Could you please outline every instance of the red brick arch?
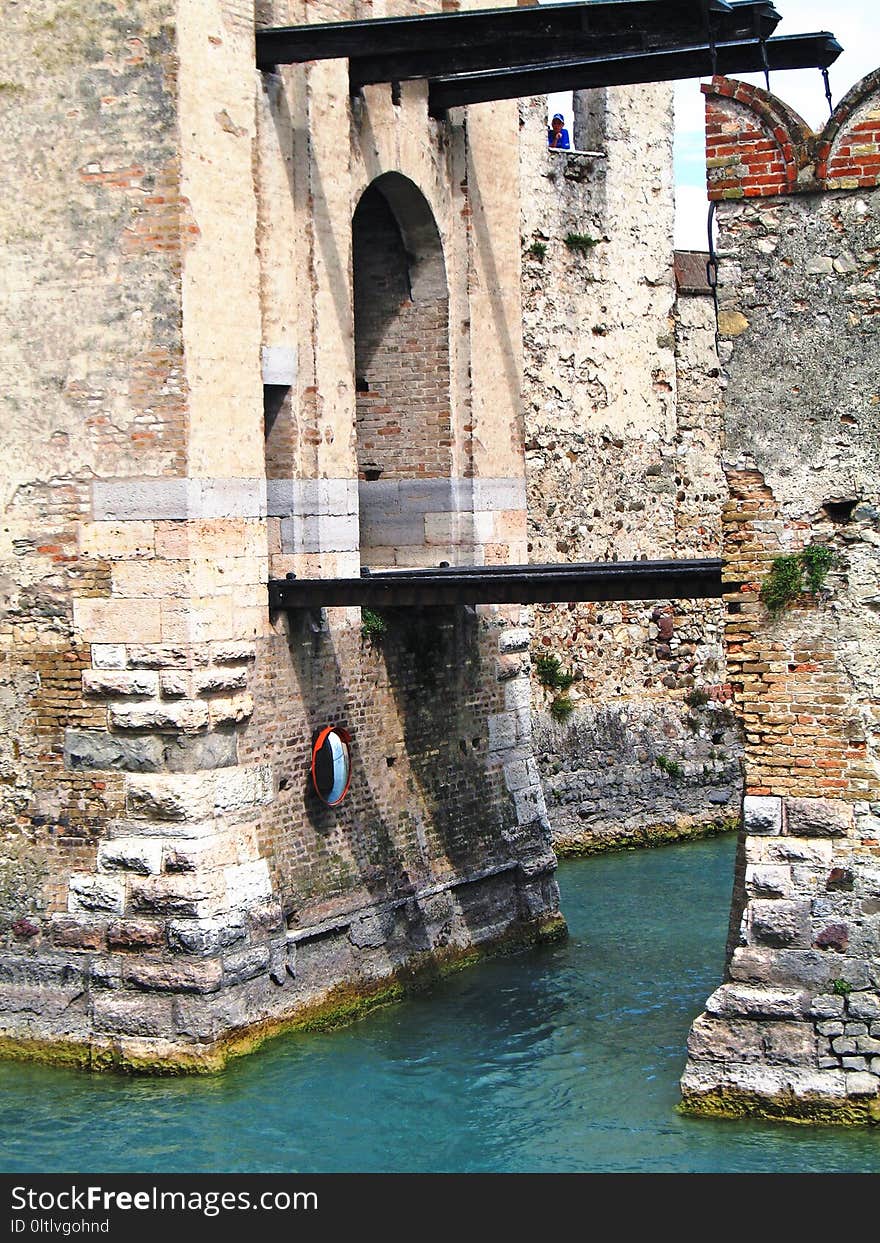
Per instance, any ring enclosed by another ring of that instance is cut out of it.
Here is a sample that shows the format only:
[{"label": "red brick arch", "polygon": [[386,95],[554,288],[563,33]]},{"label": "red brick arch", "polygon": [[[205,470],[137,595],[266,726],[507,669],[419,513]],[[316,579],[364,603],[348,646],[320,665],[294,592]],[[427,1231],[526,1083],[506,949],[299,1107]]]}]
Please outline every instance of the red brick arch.
[{"label": "red brick arch", "polygon": [[801,117],[776,97],[755,86],[716,75],[711,84],[702,85],[706,98],[707,167],[708,197],[715,200],[774,195],[789,192],[797,187],[803,170],[809,164],[811,131]]},{"label": "red brick arch", "polygon": [[851,189],[877,186],[880,182],[880,69],[871,72],[854,85],[839,103],[818,139],[816,149],[816,176],[825,189]]}]

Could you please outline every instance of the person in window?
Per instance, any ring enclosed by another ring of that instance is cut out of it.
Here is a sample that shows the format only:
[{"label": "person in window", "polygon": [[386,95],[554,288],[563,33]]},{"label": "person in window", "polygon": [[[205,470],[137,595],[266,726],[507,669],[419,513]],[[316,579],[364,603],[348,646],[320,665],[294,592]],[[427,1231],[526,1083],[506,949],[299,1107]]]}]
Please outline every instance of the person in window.
[{"label": "person in window", "polygon": [[550,127],[548,127],[548,147],[555,149],[561,149],[570,150],[570,145],[569,135],[565,126],[565,122],[563,114],[557,112],[552,119]]}]

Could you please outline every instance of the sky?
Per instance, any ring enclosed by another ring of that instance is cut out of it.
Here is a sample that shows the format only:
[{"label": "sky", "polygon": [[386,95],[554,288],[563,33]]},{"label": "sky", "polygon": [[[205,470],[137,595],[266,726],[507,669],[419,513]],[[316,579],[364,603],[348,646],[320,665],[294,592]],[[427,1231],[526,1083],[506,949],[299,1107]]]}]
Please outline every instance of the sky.
[{"label": "sky", "polygon": [[[830,31],[845,49],[829,69],[832,96],[835,103],[863,76],[880,65],[880,20],[875,0],[773,0],[782,17],[775,35],[797,34]],[[698,80],[675,83],[675,112],[676,248],[705,250],[708,206],[705,189],[704,103]],[[771,90],[815,128],[821,128],[829,114],[819,70],[781,71],[771,74]],[[549,96],[549,111],[563,110],[570,126],[571,97]],[[764,87],[764,74],[742,74],[743,79]]]}]

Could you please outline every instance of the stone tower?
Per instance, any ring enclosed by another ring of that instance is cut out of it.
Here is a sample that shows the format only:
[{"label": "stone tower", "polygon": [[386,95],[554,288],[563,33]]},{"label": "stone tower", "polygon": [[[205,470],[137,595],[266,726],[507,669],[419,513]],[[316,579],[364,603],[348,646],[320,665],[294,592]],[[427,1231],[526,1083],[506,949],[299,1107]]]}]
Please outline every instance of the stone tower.
[{"label": "stone tower", "polygon": [[[530,735],[526,618],[518,607],[393,614],[380,635],[352,608],[269,614],[267,578],[357,576],[363,563],[375,565],[524,561],[526,522],[521,423],[521,319],[517,103],[486,105],[430,120],[423,83],[369,88],[352,100],[344,61],[321,61],[260,75],[255,68],[254,26],[305,22],[305,5],[231,0],[126,0],[89,6],[86,16],[52,0],[6,5],[0,41],[0,173],[7,319],[2,342],[4,487],[0,798],[0,1052],[127,1068],[206,1070],[283,1025],[319,1022],[399,994],[412,978],[468,961],[479,952],[560,932],[555,866]],[[329,724],[352,735],[352,789],[338,808],[323,805],[310,784],[311,742]],[[354,18],[356,9],[315,4],[308,20]]]}]

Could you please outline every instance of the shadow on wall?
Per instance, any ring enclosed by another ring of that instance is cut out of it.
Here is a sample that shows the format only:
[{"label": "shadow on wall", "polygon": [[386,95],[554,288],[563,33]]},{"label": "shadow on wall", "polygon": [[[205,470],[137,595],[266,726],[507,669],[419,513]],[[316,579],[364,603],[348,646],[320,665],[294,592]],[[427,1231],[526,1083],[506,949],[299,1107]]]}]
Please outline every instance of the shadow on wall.
[{"label": "shadow on wall", "polygon": [[[515,861],[497,803],[509,795],[486,780],[485,696],[481,678],[476,619],[443,615],[442,619],[401,610],[406,616],[388,614],[388,631],[379,648],[354,630],[334,634],[325,626],[315,629],[315,615],[289,613],[287,647],[296,700],[302,705],[311,739],[327,724],[340,725],[351,733],[352,783],[347,799],[335,808],[326,807],[312,788],[306,739],[300,741],[300,767],[278,798],[305,805],[305,860],[283,877],[282,891],[286,923],[291,930],[331,917],[347,894],[368,911],[336,934],[336,975],[380,978],[413,954],[457,944],[474,944],[522,917],[509,903],[510,878],[493,902],[493,878],[415,899],[417,892],[472,872]],[[329,946],[306,939],[298,949],[303,968],[313,948],[325,972]]]}]

